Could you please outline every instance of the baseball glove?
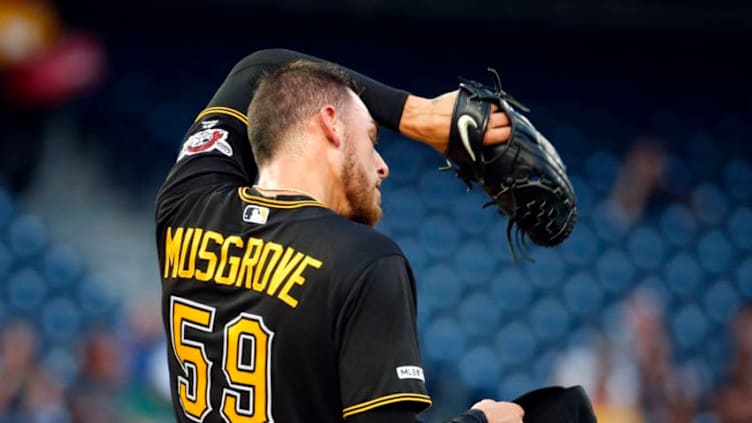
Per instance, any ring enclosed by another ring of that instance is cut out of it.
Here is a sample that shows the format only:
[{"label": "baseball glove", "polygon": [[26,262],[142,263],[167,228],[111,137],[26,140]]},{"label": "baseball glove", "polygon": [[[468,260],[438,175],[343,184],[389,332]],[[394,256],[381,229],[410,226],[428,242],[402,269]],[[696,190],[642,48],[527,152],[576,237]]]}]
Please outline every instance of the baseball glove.
[{"label": "baseball glove", "polygon": [[[517,257],[512,239],[512,230],[516,224],[515,242],[524,257],[531,259],[524,253],[525,235],[535,244],[543,246],[556,246],[567,238],[573,229],[576,219],[575,195],[564,165],[554,147],[531,123],[524,115],[514,109],[512,105],[525,112],[530,111],[502,90],[499,77],[495,70],[489,69],[494,77],[495,88],[491,88],[475,81],[463,80],[459,86],[459,92],[454,108],[450,132],[449,144],[445,154],[448,166],[443,169],[451,169],[472,188],[472,183],[479,183],[492,200],[483,206],[496,205],[501,213],[509,217],[506,234],[509,247],[515,261]],[[500,144],[484,146],[483,139],[494,104],[509,117],[511,132],[509,140]]]}]

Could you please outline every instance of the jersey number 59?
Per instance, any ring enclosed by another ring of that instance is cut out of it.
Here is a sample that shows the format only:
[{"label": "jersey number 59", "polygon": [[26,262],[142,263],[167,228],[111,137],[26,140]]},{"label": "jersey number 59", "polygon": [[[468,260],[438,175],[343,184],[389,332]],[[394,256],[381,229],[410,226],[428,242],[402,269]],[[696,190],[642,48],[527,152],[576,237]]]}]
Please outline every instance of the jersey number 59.
[{"label": "jersey number 59", "polygon": [[[272,423],[273,419],[271,415],[270,374],[271,348],[274,334],[265,325],[261,316],[248,313],[242,313],[225,325],[223,333],[223,349],[222,368],[226,383],[221,396],[222,400],[219,411],[225,421],[247,423]],[[186,327],[209,333],[213,331],[215,308],[172,295],[170,304],[172,350],[183,371],[177,378],[178,394],[183,411],[188,418],[200,423],[213,409],[210,399],[212,363],[206,355],[206,346],[201,342],[186,337]],[[243,394],[251,400],[242,402]]]}]

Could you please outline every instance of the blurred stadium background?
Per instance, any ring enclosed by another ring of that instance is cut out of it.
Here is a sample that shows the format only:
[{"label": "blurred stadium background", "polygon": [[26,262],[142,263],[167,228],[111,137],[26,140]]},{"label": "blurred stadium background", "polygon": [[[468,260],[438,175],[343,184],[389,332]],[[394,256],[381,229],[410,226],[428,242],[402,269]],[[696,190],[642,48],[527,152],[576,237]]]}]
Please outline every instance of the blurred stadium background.
[{"label": "blurred stadium background", "polygon": [[529,250],[536,263],[512,264],[504,236],[505,219],[480,206],[484,199],[451,175],[436,172],[443,159],[431,150],[387,132],[379,145],[393,172],[384,187],[385,218],[378,228],[396,239],[411,259],[419,285],[419,326],[434,407],[424,416],[430,421],[453,416],[481,396],[509,399],[544,384],[585,385],[603,422],[752,422],[752,178],[750,53],[752,5],[745,1],[540,1],[436,0],[432,1],[362,0],[343,4],[334,0],[212,1],[59,2],[0,0],[0,81],[2,88],[0,143],[0,422],[156,422],[171,421],[158,300],[160,288],[153,234],[153,203],[157,188],[175,158],[184,131],[237,60],[260,48],[285,47],[327,58],[418,94],[432,96],[453,89],[459,75],[485,81],[487,65],[499,68],[506,89],[532,108],[531,119],[558,147],[577,190],[580,219],[572,237],[559,248]]}]

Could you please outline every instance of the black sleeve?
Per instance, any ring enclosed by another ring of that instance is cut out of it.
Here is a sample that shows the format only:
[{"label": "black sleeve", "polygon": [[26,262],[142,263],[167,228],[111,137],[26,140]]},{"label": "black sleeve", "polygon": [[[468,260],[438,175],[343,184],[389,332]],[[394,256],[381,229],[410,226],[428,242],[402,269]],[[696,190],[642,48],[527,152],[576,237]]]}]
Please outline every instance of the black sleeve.
[{"label": "black sleeve", "polygon": [[[393,404],[377,408],[354,416],[346,420],[349,423],[421,423],[416,417],[415,413],[400,404]],[[443,423],[488,423],[485,415],[479,410],[471,409],[456,417]]]},{"label": "black sleeve", "polygon": [[[269,49],[256,52],[242,59],[231,71],[228,77],[207,107],[225,107],[237,110],[245,114],[250,103],[258,80],[263,73],[290,62],[302,59],[317,62],[323,62],[332,63],[325,60],[294,51],[282,49]],[[350,75],[362,90],[361,97],[376,121],[381,125],[397,132],[404,106],[408,93],[383,84],[357,72],[336,64]]]},{"label": "black sleeve", "polygon": [[404,257],[396,255],[379,258],[370,264],[353,284],[352,293],[340,311],[341,335],[338,343],[339,355],[339,377],[343,417],[347,418],[385,405],[399,403],[417,413],[429,407],[431,402],[426,390],[417,335],[415,289],[412,274]]}]

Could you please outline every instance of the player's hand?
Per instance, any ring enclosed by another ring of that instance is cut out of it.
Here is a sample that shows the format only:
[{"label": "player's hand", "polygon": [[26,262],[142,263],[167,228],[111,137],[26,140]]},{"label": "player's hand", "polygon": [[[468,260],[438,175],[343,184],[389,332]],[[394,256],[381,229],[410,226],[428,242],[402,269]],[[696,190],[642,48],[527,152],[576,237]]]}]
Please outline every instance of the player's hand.
[{"label": "player's hand", "polygon": [[[410,138],[426,143],[443,154],[447,148],[453,112],[458,93],[458,89],[431,99],[428,99],[412,95],[409,96],[405,104],[399,128],[400,133]],[[502,112],[500,112],[498,106],[492,105],[493,112],[490,116],[488,126],[483,139],[484,145],[496,144],[508,140],[511,130],[508,117]]]},{"label": "player's hand", "polygon": [[470,408],[482,411],[485,415],[488,423],[522,423],[523,421],[524,411],[518,404],[511,402],[496,401],[488,399],[484,399],[475,404]]}]

